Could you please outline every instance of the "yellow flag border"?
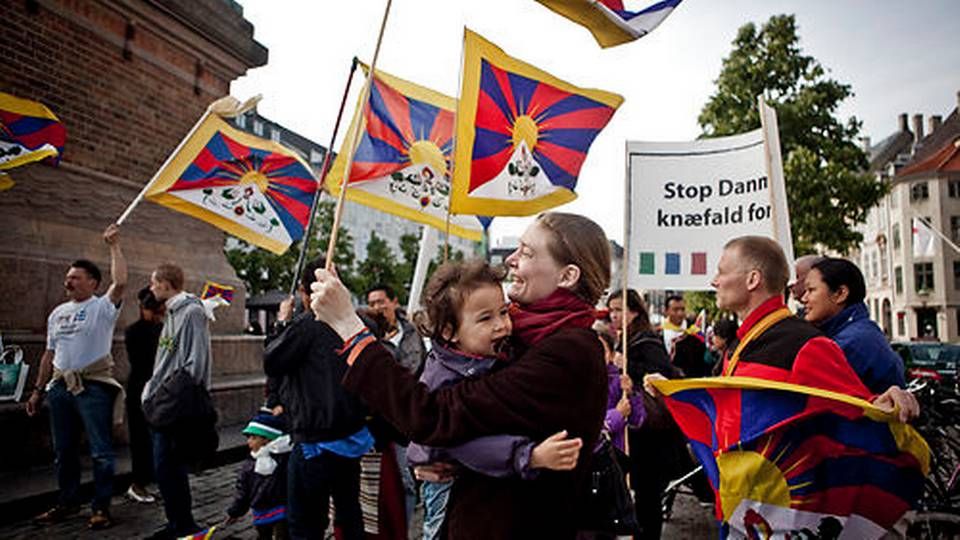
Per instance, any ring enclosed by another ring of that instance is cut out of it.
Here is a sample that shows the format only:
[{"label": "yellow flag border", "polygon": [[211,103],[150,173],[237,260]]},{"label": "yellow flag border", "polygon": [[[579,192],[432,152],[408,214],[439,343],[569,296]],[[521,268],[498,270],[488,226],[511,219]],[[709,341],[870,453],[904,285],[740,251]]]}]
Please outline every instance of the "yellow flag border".
[{"label": "yellow flag border", "polygon": [[[348,189],[345,196],[349,200],[415,222],[430,226],[443,231],[447,230],[447,220],[421,212],[413,208],[399,204],[389,198],[381,197],[359,189]],[[377,68],[376,77],[404,94],[456,113],[456,99],[389,74]],[[338,197],[344,173],[348,141],[354,140],[354,133],[365,128],[365,121],[362,116],[362,104],[359,98],[342,147],[324,181],[324,185],[330,194]],[[451,234],[473,241],[482,241],[483,230],[472,230],[450,223],[449,229]],[[361,68],[369,75],[369,67],[360,61]]]},{"label": "yellow flag border", "polygon": [[568,0],[536,0],[548,9],[564,17],[570,21],[588,30],[603,49],[634,41],[640,37],[625,30],[607,15],[592,2],[584,0],[575,5]]},{"label": "yellow flag border", "polygon": [[924,475],[929,474],[930,449],[926,442],[912,426],[900,422],[896,411],[890,412],[881,409],[866,400],[827,390],[777,381],[748,377],[733,376],[731,377],[715,377],[672,380],[657,380],[650,383],[661,393],[668,396],[681,391],[714,388],[763,390],[780,390],[794,392],[841,402],[862,409],[866,417],[874,421],[887,423],[899,448],[914,455],[920,463]]},{"label": "yellow flag border", "polygon": [[179,212],[211,224],[236,237],[280,255],[288,249],[289,245],[254,231],[220,215],[170,194],[167,191],[180,177],[214,134],[219,131],[246,146],[290,156],[298,161],[316,180],[313,169],[298,153],[274,141],[252,135],[232,127],[215,113],[210,113],[165,168],[158,172],[156,180],[145,194],[145,198]]},{"label": "yellow flag border", "polygon": [[494,216],[524,216],[536,214],[576,199],[577,195],[571,190],[562,188],[542,197],[529,200],[507,200],[494,198],[472,197],[468,191],[470,180],[473,148],[475,141],[475,123],[481,76],[481,61],[485,60],[501,69],[549,84],[562,90],[584,96],[615,109],[623,103],[623,96],[602,90],[579,87],[562,80],[532,65],[507,55],[503,50],[473,31],[465,27],[461,91],[456,113],[455,133],[456,137],[450,207],[452,213]]}]

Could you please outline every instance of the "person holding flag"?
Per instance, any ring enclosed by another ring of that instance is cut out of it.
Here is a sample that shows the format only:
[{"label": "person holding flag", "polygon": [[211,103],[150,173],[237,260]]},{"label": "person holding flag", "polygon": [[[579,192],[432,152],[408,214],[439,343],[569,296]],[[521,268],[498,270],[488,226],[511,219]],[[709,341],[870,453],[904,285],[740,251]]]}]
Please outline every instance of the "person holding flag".
[{"label": "person holding flag", "polygon": [[[507,433],[542,440],[564,429],[571,438],[582,438],[584,448],[594,448],[606,413],[607,377],[602,347],[591,327],[594,321],[594,306],[610,280],[610,252],[604,231],[590,219],[573,214],[547,213],[540,216],[522,235],[520,248],[506,259],[513,281],[508,291],[513,325],[514,358],[493,373],[430,392],[409,371],[398,365],[388,350],[378,344],[354,312],[349,293],[332,271],[320,270],[312,288],[311,307],[317,318],[329,324],[343,340],[349,368],[342,384],[357,394],[372,408],[421,445],[448,446],[481,436]],[[448,532],[450,538],[530,538],[573,539],[577,533],[580,496],[587,489],[590,473],[587,453],[581,452],[574,471],[543,471],[536,479],[494,478],[467,471],[460,475],[448,502]]]}]

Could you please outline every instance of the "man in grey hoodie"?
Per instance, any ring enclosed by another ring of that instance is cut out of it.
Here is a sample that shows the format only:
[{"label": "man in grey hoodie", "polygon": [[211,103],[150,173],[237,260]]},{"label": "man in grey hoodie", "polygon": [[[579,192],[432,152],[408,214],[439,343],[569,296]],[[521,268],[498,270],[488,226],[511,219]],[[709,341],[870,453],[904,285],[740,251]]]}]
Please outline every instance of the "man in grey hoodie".
[{"label": "man in grey hoodie", "polygon": [[[208,317],[201,301],[194,295],[183,291],[184,277],[182,269],[172,264],[162,264],[151,273],[150,288],[156,298],[165,303],[166,311],[151,379],[145,385],[142,396],[143,402],[147,401],[166,379],[182,368],[188,370],[198,384],[202,384],[209,389],[211,376],[211,352]],[[168,522],[165,528],[157,532],[153,538],[174,538],[188,535],[200,530],[193,518],[191,509],[192,503],[188,478],[188,467],[175,448],[176,442],[171,432],[153,429],[152,433],[155,471]]]}]

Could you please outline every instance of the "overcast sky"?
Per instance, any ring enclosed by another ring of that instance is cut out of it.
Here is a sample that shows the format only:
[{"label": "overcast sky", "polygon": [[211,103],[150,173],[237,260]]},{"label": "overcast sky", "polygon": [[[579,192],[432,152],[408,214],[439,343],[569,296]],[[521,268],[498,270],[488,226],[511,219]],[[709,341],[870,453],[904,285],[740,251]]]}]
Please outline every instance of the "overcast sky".
[{"label": "overcast sky", "polygon": [[[956,107],[960,81],[960,46],[957,41],[960,4],[958,0],[685,0],[655,32],[637,41],[608,50],[599,49],[588,31],[554,14],[533,0],[394,0],[377,68],[457,97],[463,28],[465,24],[511,54],[578,86],[599,88],[624,95],[626,101],[593,144],[580,175],[577,200],[559,209],[585,214],[600,223],[612,239],[623,240],[624,141],[629,140],[667,141],[694,139],[700,132],[696,117],[709,96],[738,28],[748,22],[762,23],[774,14],[795,13],[804,52],[818,59],[835,79],[852,85],[855,96],[843,104],[840,117],[856,116],[863,121],[863,133],[876,142],[895,131],[900,112],[947,115]],[[255,25],[254,38],[269,49],[268,65],[251,71],[232,85],[232,95],[242,99],[261,92],[260,113],[326,146],[329,139],[352,56],[370,61],[386,0],[241,0],[246,18]],[[531,218],[498,218],[492,227],[493,244],[502,236],[518,236]],[[350,103],[350,115],[361,85],[358,77]]]}]

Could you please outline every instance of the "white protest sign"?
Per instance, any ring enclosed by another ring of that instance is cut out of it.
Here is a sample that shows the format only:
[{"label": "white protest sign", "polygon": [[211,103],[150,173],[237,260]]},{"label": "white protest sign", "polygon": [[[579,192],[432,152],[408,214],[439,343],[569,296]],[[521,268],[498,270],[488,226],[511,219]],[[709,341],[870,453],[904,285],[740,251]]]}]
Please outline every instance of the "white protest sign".
[{"label": "white protest sign", "polygon": [[[735,237],[746,235],[766,236],[777,240],[785,250],[788,261],[792,261],[793,253],[775,117],[769,107],[761,105],[764,112],[764,128],[734,136],[685,142],[627,142],[627,225],[626,252],[627,286],[639,289],[708,290],[725,243]],[[764,129],[773,131],[765,142]]]}]

